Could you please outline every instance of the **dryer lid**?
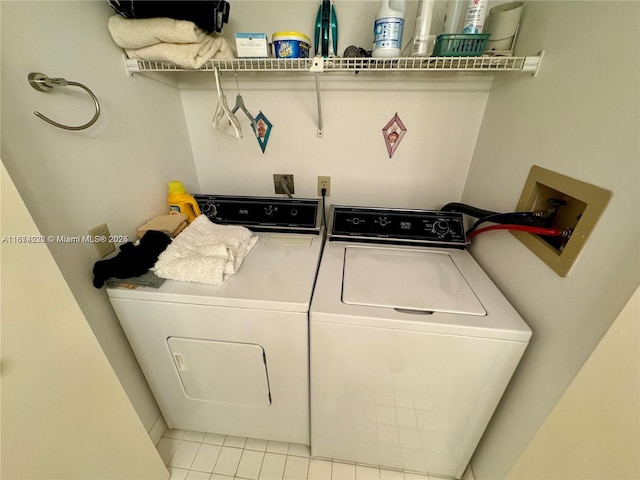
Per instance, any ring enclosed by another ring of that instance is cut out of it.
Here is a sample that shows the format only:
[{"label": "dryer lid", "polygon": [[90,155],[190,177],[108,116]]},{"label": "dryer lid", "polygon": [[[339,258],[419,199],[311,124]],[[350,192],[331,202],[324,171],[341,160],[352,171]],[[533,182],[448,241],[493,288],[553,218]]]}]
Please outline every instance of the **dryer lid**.
[{"label": "dryer lid", "polygon": [[401,249],[346,247],[345,252],[342,291],[342,301],[347,304],[394,308],[402,310],[421,312],[435,312],[484,316],[486,311],[451,256],[445,252],[416,249]]}]

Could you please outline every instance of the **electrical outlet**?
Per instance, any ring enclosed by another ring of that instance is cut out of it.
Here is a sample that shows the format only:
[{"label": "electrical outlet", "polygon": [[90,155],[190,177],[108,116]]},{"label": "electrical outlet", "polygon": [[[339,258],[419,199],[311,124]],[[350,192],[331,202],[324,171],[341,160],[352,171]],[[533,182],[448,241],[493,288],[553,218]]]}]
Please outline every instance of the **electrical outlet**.
[{"label": "electrical outlet", "polygon": [[293,174],[273,174],[275,194],[294,194],[294,178]]},{"label": "electrical outlet", "polygon": [[89,230],[90,235],[94,246],[98,254],[99,258],[103,258],[116,250],[114,243],[110,241],[111,236],[108,228],[105,222]]},{"label": "electrical outlet", "polygon": [[536,235],[523,232],[511,232],[516,237],[560,276],[567,276],[569,272],[609,201],[612,195],[610,191],[534,165],[530,171],[515,211],[543,211],[548,213],[549,226],[563,230],[568,229],[572,232],[569,238]]},{"label": "electrical outlet", "polygon": [[318,196],[322,196],[322,189],[325,189],[325,195],[326,197],[330,196],[330,191],[331,177],[329,176],[318,176],[318,183],[317,190],[318,190],[317,194]]}]

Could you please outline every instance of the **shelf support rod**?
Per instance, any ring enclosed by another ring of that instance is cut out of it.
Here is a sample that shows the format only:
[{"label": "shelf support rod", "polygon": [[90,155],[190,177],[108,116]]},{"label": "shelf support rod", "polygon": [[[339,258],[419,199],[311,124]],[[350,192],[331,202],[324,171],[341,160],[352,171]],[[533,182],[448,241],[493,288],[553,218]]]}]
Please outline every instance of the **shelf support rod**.
[{"label": "shelf support rod", "polygon": [[321,105],[321,98],[319,80],[319,73],[324,72],[324,59],[320,56],[315,56],[312,61],[309,71],[315,74],[316,97],[317,101],[318,124],[317,135],[318,139],[323,137],[323,123]]},{"label": "shelf support rod", "polygon": [[321,104],[321,99],[319,81],[319,73],[315,73],[316,92],[317,102],[318,125],[317,134],[318,139],[323,137],[323,122]]}]

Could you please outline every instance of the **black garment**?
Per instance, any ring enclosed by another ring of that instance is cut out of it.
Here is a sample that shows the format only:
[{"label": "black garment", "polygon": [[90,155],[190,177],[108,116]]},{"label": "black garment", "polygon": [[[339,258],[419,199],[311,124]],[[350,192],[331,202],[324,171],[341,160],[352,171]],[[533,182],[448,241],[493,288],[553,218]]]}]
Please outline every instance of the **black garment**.
[{"label": "black garment", "polygon": [[181,20],[187,20],[193,22],[199,27],[209,32],[221,32],[224,23],[228,23],[229,13],[229,3],[223,0],[107,0],[116,13],[126,18],[134,18],[139,19],[161,17],[166,17]]},{"label": "black garment", "polygon": [[105,260],[98,261],[94,264],[93,271],[94,277],[93,284],[95,288],[100,288],[104,285],[105,281],[111,277],[123,279],[142,275],[154,266],[159,256],[167,247],[171,242],[171,238],[162,232],[150,230],[146,232],[140,240],[139,246],[135,246],[132,242],[127,242],[120,247],[120,252],[115,257]]}]

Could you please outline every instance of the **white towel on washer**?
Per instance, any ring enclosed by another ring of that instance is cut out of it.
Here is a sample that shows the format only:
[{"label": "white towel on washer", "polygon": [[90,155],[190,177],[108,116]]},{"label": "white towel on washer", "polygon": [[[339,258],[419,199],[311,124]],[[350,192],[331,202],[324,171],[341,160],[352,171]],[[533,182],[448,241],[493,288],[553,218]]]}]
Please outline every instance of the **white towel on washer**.
[{"label": "white towel on washer", "polygon": [[258,236],[243,226],[222,225],[214,224],[204,215],[200,215],[178,235],[159,257],[153,269],[157,276],[168,279],[218,285],[224,284],[233,274],[237,273],[245,257],[258,240]]}]

